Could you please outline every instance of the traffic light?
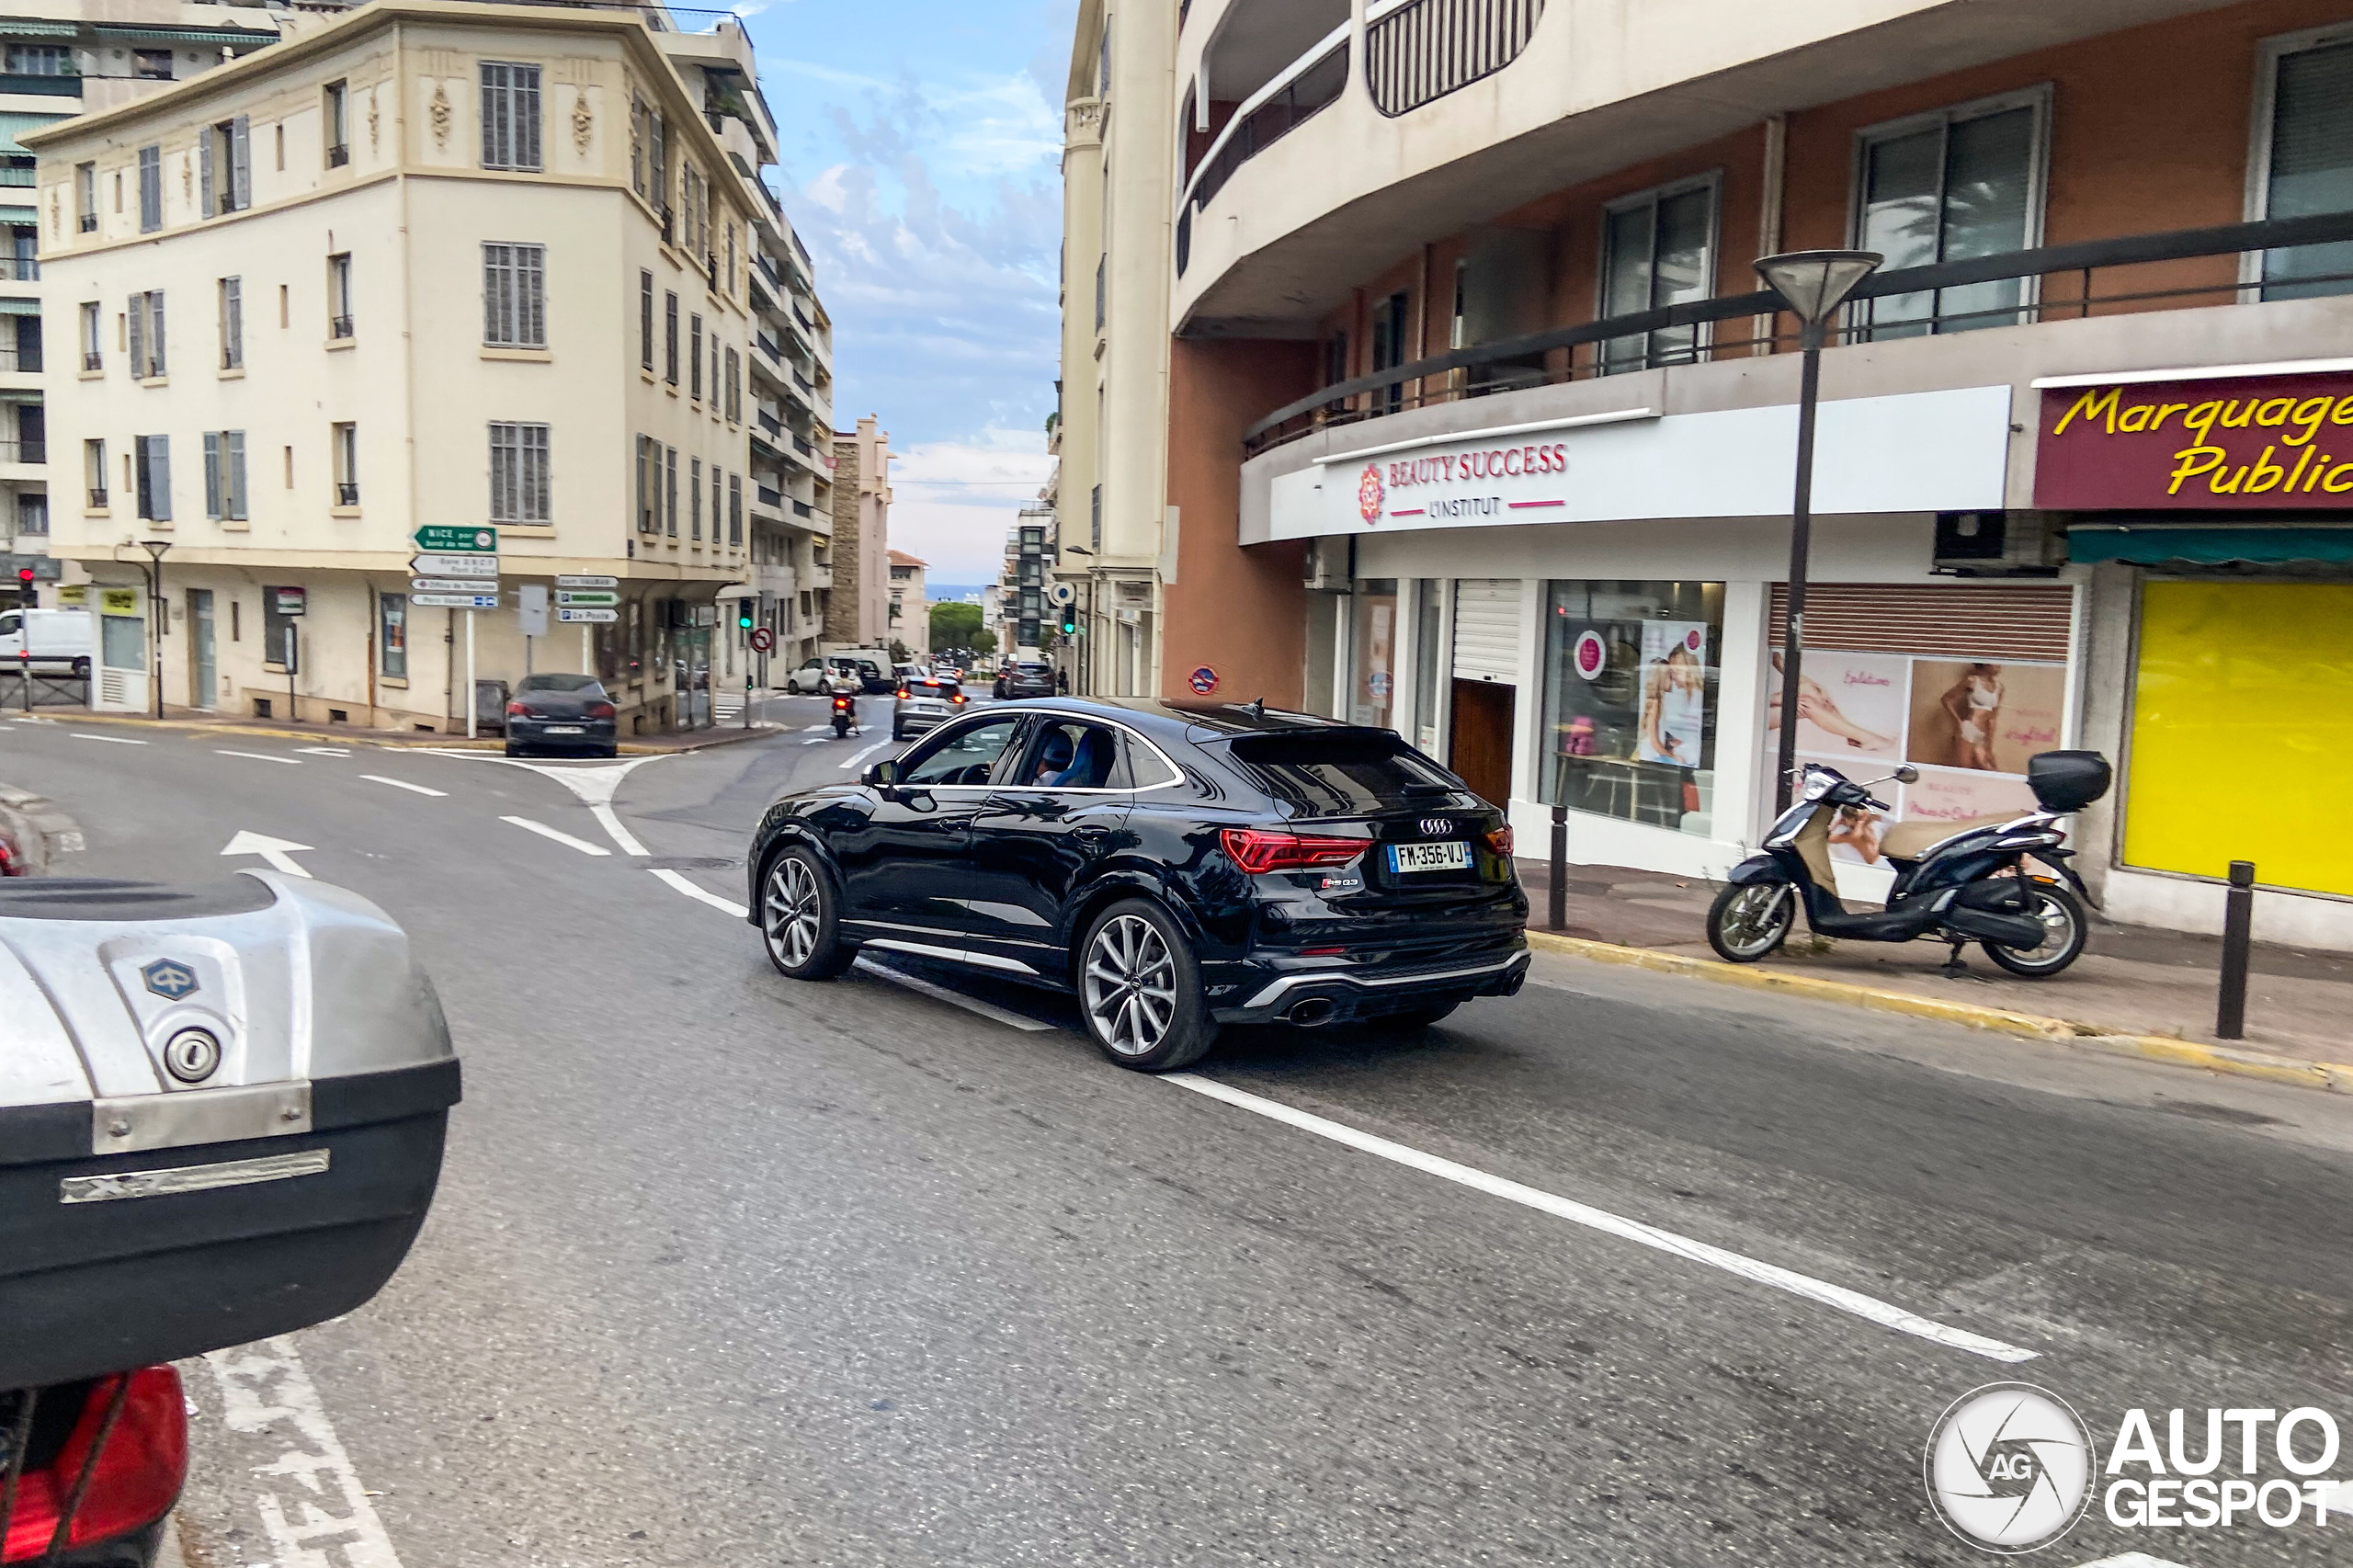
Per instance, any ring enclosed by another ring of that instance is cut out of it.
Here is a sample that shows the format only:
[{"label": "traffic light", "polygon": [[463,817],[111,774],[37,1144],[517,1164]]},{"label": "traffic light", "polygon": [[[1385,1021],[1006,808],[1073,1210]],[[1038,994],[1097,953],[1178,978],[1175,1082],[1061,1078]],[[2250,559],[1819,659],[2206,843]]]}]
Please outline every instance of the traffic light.
[{"label": "traffic light", "polygon": [[36,603],[35,569],[29,565],[19,567],[17,573],[22,606],[31,608]]},{"label": "traffic light", "polygon": [[739,607],[736,623],[740,631],[748,632],[753,628],[755,621],[751,600],[738,600]]},{"label": "traffic light", "polygon": [[1062,634],[1065,637],[1076,636],[1077,631],[1077,618],[1074,607],[1066,606],[1060,611],[1060,627]]}]

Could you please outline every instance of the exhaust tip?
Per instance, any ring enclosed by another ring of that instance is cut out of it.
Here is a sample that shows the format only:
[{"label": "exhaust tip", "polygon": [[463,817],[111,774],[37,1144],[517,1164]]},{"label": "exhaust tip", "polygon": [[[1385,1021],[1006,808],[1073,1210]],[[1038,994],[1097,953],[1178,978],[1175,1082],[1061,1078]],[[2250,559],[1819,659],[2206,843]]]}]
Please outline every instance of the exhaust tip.
[{"label": "exhaust tip", "polygon": [[1295,1004],[1285,1016],[1286,1021],[1297,1028],[1316,1028],[1330,1021],[1336,1011],[1335,1004],[1327,998],[1313,997]]}]

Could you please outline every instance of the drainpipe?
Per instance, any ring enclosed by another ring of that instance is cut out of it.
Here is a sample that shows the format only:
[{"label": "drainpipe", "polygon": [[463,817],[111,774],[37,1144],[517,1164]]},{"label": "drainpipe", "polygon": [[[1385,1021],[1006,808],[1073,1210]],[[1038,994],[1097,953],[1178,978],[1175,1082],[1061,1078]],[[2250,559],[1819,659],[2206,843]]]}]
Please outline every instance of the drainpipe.
[{"label": "drainpipe", "polygon": [[[1763,122],[1762,182],[1756,255],[1768,256],[1779,255],[1782,250],[1787,150],[1788,117],[1783,111],[1768,115]],[[1772,353],[1770,339],[1777,317],[1771,312],[1752,318],[1752,357]]]}]

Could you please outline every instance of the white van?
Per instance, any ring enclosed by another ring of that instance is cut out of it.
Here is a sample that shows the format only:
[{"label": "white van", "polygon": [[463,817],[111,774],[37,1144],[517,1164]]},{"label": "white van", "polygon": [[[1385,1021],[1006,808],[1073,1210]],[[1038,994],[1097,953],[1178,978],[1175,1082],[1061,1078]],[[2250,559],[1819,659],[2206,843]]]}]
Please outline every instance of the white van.
[{"label": "white van", "polygon": [[32,608],[0,611],[0,670],[19,668],[28,651],[31,666],[48,673],[65,668],[77,678],[87,678],[91,671],[93,648],[92,616],[88,610]]}]

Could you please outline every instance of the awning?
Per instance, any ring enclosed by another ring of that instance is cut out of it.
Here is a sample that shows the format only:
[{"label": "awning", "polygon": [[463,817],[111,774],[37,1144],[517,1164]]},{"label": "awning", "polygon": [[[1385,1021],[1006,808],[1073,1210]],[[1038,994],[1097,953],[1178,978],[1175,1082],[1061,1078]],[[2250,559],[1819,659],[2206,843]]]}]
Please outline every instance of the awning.
[{"label": "awning", "polygon": [[276,31],[228,27],[210,28],[108,24],[97,24],[94,29],[100,37],[111,40],[196,43],[212,45],[247,43],[258,46],[277,42],[280,35]]},{"label": "awning", "polygon": [[62,114],[45,114],[17,111],[0,111],[0,153],[29,155],[29,151],[19,144],[17,137],[22,133],[43,129],[69,117]]},{"label": "awning", "polygon": [[0,206],[0,224],[14,224],[35,225],[38,222],[38,210],[29,206]]},{"label": "awning", "polygon": [[40,300],[8,296],[0,296],[0,316],[39,316],[41,312]]},{"label": "awning", "polygon": [[6,19],[5,30],[11,39],[71,38],[78,37],[79,26],[74,21],[13,17]]},{"label": "awning", "polygon": [[2265,565],[2301,562],[2353,563],[2353,526],[2221,527],[2078,525],[2068,528],[2069,559],[2079,565],[2110,561],[2137,565]]}]

